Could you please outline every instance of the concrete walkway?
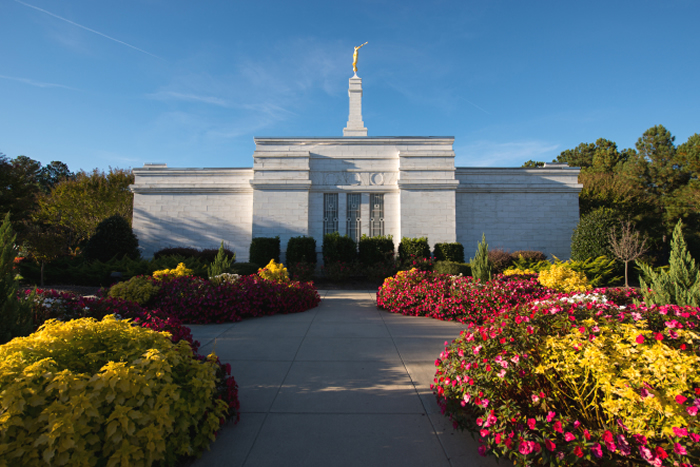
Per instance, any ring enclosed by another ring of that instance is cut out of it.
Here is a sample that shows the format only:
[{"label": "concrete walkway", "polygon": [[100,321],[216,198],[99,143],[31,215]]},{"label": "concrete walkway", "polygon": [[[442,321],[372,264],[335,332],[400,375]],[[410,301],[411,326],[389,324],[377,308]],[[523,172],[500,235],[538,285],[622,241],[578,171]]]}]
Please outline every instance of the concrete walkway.
[{"label": "concrete walkway", "polygon": [[322,301],[319,307],[302,313],[250,319],[237,323],[191,326],[194,337],[202,343],[201,353],[215,352],[223,362],[231,363],[232,373],[239,385],[241,416],[239,424],[225,426],[211,447],[193,466],[297,466],[488,466],[497,465],[493,459],[480,457],[477,452],[477,444],[468,434],[454,431],[447,417],[442,415],[429,386],[434,374],[434,362],[447,340],[457,337],[463,325],[425,318],[397,315],[377,309],[374,292],[342,291],[319,291]]}]

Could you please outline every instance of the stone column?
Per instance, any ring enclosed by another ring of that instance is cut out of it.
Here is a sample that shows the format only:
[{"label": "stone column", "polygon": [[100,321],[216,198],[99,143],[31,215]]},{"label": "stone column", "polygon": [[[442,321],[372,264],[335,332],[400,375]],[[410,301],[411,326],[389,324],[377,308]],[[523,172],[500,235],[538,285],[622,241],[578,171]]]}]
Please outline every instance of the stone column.
[{"label": "stone column", "polygon": [[367,136],[367,128],[364,127],[364,123],[362,119],[362,79],[355,75],[349,79],[349,119],[346,128],[343,129],[343,136]]}]

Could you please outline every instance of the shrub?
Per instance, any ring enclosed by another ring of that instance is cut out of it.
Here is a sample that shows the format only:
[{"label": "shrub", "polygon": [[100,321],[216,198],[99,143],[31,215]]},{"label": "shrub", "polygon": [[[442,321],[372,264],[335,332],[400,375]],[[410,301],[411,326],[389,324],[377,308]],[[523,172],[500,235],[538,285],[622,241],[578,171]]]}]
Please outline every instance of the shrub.
[{"label": "shrub", "polygon": [[198,455],[209,445],[227,412],[227,403],[215,399],[217,366],[214,354],[203,361],[194,358],[191,347],[184,341],[174,344],[168,334],[155,332],[109,316],[101,321],[87,318],[67,322],[49,321],[36,333],[24,338],[18,338],[0,347],[0,397],[4,411],[0,433],[0,458],[21,458],[22,464],[81,465],[97,462],[104,465],[174,463],[178,456]]},{"label": "shrub", "polygon": [[485,234],[482,234],[482,239],[478,246],[476,254],[474,258],[470,260],[470,263],[472,271],[472,276],[476,279],[478,279],[484,282],[492,279],[492,266],[488,258],[488,245],[485,239]]},{"label": "shrub", "polygon": [[501,274],[505,270],[512,265],[513,260],[511,254],[501,249],[495,249],[491,250],[488,250],[488,259],[492,266],[493,270],[493,274]]},{"label": "shrub", "polygon": [[413,238],[403,237],[398,248],[399,259],[403,263],[413,258],[421,258],[430,259],[431,255],[430,248],[427,237]]},{"label": "shrub", "polygon": [[115,257],[119,258],[126,256],[132,259],[139,258],[138,241],[128,221],[123,217],[119,215],[115,215],[106,219],[98,224],[95,232],[90,238],[86,244],[83,253],[88,260],[97,260],[105,262]]},{"label": "shrub", "polygon": [[153,278],[146,276],[136,276],[125,282],[121,282],[114,285],[109,289],[108,297],[118,298],[135,302],[142,306],[147,305],[158,291],[160,287],[154,283]]},{"label": "shrub", "polygon": [[386,278],[394,276],[399,271],[399,267],[396,261],[393,257],[393,252],[390,258],[372,264],[372,265],[364,267],[362,273],[369,281],[382,283]]},{"label": "shrub", "polygon": [[393,260],[395,249],[392,235],[370,237],[365,234],[363,234],[360,239],[359,244],[359,252],[358,257],[360,262],[365,266],[369,267],[378,263],[381,263]]},{"label": "shrub", "polygon": [[575,271],[584,273],[592,287],[600,287],[607,286],[618,283],[622,280],[622,276],[618,275],[621,266],[612,258],[601,256],[602,257],[592,258],[582,261],[575,261],[571,260],[566,262],[569,267]]},{"label": "shrub", "polygon": [[584,274],[573,270],[570,266],[564,263],[558,263],[553,265],[548,269],[540,272],[538,280],[543,286],[563,292],[583,292],[592,288]]},{"label": "shrub", "polygon": [[522,257],[524,260],[537,262],[541,261],[545,261],[549,258],[543,252],[530,250],[519,250],[510,254],[514,262],[515,261]]},{"label": "shrub", "polygon": [[154,259],[159,259],[163,257],[172,256],[179,256],[185,258],[198,258],[200,255],[200,251],[194,248],[188,247],[167,247],[169,248],[164,248],[155,252],[153,256]]},{"label": "shrub", "polygon": [[608,208],[599,208],[585,215],[581,216],[579,223],[575,229],[572,236],[571,251],[571,258],[578,261],[605,256],[610,258],[614,257],[610,249],[609,238],[609,232],[619,222],[616,213],[612,210]]},{"label": "shrub", "polygon": [[347,262],[337,261],[335,262],[325,263],[321,266],[320,270],[323,277],[328,280],[335,283],[340,283],[348,281],[352,277],[359,276],[360,265],[356,262],[349,263]]},{"label": "shrub", "polygon": [[291,279],[295,281],[308,282],[312,280],[314,275],[316,265],[314,263],[302,262],[298,262],[290,265],[288,262],[289,267],[288,268]]},{"label": "shrub", "polygon": [[468,263],[464,263],[452,261],[437,261],[434,266],[434,272],[438,274],[446,274],[456,276],[460,275],[467,276],[471,276],[471,268]]},{"label": "shrub", "polygon": [[357,257],[357,248],[354,240],[346,235],[342,236],[337,232],[329,234],[325,234],[323,239],[322,252],[324,264],[327,264],[339,262],[350,263],[355,261]]},{"label": "shrub", "polygon": [[185,263],[179,263],[176,268],[172,269],[167,269],[155,271],[153,273],[153,278],[158,280],[169,279],[175,277],[191,276],[193,271],[185,267]]},{"label": "shrub", "polygon": [[435,261],[446,261],[460,263],[464,263],[464,249],[462,244],[457,242],[452,243],[437,243],[434,245],[433,254]]},{"label": "shrub", "polygon": [[17,298],[18,284],[15,278],[14,268],[16,253],[14,242],[16,237],[12,231],[9,211],[0,227],[0,345],[18,336],[26,336],[31,332],[32,324],[31,301],[21,300]]},{"label": "shrub", "polygon": [[236,282],[241,276],[237,274],[223,273],[209,278],[210,282],[214,285],[220,285],[223,283],[228,283],[232,284]]},{"label": "shrub", "polygon": [[542,271],[550,268],[552,264],[547,260],[538,260],[535,258],[531,258],[527,259],[521,256],[516,259],[514,259],[512,265],[506,271],[509,269],[528,270],[532,270],[538,273]]},{"label": "shrub", "polygon": [[[697,458],[700,427],[697,414],[700,360],[694,352],[700,342],[692,329],[698,328],[698,309],[674,307],[655,308],[618,306],[598,292],[527,303],[496,316],[493,321],[471,327],[445,348],[436,362],[437,370],[432,387],[444,412],[448,414],[456,426],[475,434],[481,445],[478,452],[507,458],[516,465],[663,465],[665,456],[682,466]],[[678,368],[671,376],[668,368]]]},{"label": "shrub", "polygon": [[641,289],[644,300],[647,304],[665,305],[670,304],[700,306],[700,271],[687,249],[682,230],[682,221],[679,221],[674,229],[671,244],[670,264],[667,271],[654,272],[652,268],[643,263],[639,263],[646,279],[640,278]]},{"label": "shrub", "polygon": [[289,265],[299,263],[310,263],[315,265],[317,263],[316,246],[316,242],[314,238],[310,237],[301,236],[299,237],[294,237],[290,238],[287,245],[286,258],[286,263]]},{"label": "shrub", "polygon": [[263,264],[268,264],[271,259],[275,259],[276,263],[280,261],[280,241],[279,237],[258,237],[252,239],[249,251],[249,262],[262,265]]},{"label": "shrub", "polygon": [[224,248],[223,240],[216,255],[213,260],[212,264],[208,268],[208,277],[212,277],[231,272],[232,265],[235,263],[235,253],[233,256],[229,256]]},{"label": "shrub", "polygon": [[243,276],[248,275],[256,274],[260,267],[257,263],[235,263],[231,268],[233,273]]},{"label": "shrub", "polygon": [[269,260],[271,261],[263,268],[258,271],[258,275],[262,278],[269,281],[280,283],[285,283],[289,282],[289,277],[287,269],[282,263],[277,263],[273,260]]}]

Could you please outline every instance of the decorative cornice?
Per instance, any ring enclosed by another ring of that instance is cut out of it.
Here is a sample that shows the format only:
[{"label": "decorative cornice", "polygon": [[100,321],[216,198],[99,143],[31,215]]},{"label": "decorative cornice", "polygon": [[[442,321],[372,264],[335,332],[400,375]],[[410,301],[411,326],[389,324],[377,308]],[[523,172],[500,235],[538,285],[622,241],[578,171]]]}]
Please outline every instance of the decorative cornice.
[{"label": "decorative cornice", "polygon": [[193,187],[171,186],[149,187],[130,185],[129,188],[133,193],[138,194],[212,194],[235,193],[253,193],[253,188],[244,186],[203,186]]},{"label": "decorative cornice", "polygon": [[459,180],[410,180],[398,180],[398,185],[399,189],[412,190],[449,190],[454,191],[459,187]]},{"label": "decorative cornice", "polygon": [[249,182],[254,190],[264,190],[287,191],[308,191],[313,183],[309,180],[300,180],[290,181],[286,183],[281,180],[254,180]]},{"label": "decorative cornice", "polygon": [[579,193],[582,189],[582,185],[576,186],[560,184],[550,184],[546,185],[532,184],[510,184],[506,185],[496,184],[462,184],[458,187],[457,192],[462,193]]}]

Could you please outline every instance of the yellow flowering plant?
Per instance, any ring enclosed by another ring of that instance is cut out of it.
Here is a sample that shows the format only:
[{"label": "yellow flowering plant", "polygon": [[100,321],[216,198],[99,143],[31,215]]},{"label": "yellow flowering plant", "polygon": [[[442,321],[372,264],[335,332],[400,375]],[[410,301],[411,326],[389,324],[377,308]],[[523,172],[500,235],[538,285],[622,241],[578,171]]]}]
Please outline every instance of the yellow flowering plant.
[{"label": "yellow flowering plant", "polygon": [[565,263],[558,263],[552,265],[549,269],[541,271],[538,279],[541,285],[545,287],[557,290],[561,292],[581,292],[591,290],[592,287],[583,273],[575,271]]},{"label": "yellow flowering plant", "polygon": [[285,283],[289,282],[289,277],[287,269],[282,263],[278,263],[272,258],[269,263],[265,267],[258,270],[258,275],[262,278],[269,281],[281,283]]},{"label": "yellow flowering plant", "polygon": [[192,269],[188,269],[184,263],[179,263],[175,269],[167,269],[155,271],[153,273],[153,278],[159,280],[170,278],[174,278],[188,276],[194,275]]},{"label": "yellow flowering plant", "polygon": [[49,320],[35,333],[0,346],[0,466],[18,462],[24,465],[173,465],[179,456],[197,455],[207,448],[227,411],[227,403],[215,397],[217,365],[214,354],[202,361],[194,357],[189,343],[185,339],[173,344],[170,333],[154,331],[108,315],[101,321],[86,317],[65,322]]}]

